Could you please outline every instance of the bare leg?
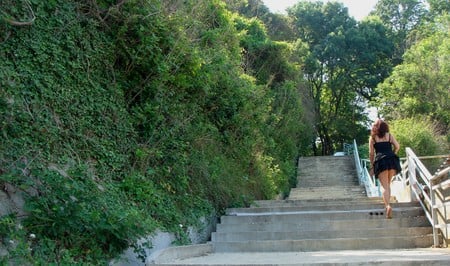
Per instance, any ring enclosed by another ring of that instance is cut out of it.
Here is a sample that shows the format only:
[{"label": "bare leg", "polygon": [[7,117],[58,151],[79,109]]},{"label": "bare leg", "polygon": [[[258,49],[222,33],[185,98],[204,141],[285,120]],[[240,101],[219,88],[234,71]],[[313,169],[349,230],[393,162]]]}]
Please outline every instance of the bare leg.
[{"label": "bare leg", "polygon": [[[396,174],[396,170],[392,169],[389,169],[388,172],[388,179],[389,195],[389,199],[390,201],[391,191],[390,186],[392,179],[395,175]],[[387,213],[386,214],[387,218],[390,219],[392,218],[392,208],[389,203],[389,207],[386,208]]]},{"label": "bare leg", "polygon": [[391,192],[390,189],[390,185],[389,174],[387,170],[380,173],[379,172],[378,178],[380,182],[382,190],[382,195],[384,204],[386,208],[390,205],[390,196]]},{"label": "bare leg", "polygon": [[391,180],[394,174],[395,174],[395,170],[388,170],[381,172],[378,176],[378,178],[382,187],[383,201],[385,206],[386,212],[386,216],[388,219],[392,218],[392,209],[390,205],[391,190],[390,187]]}]

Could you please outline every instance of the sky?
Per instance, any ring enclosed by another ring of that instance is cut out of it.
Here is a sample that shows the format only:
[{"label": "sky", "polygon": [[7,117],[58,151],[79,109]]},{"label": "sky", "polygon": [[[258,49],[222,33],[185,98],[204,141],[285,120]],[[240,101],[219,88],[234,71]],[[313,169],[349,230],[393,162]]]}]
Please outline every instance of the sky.
[{"label": "sky", "polygon": [[[367,16],[370,11],[374,8],[378,0],[332,0],[337,1],[343,3],[345,7],[347,7],[349,11],[349,15],[353,17],[358,21]],[[268,7],[271,12],[276,13],[285,13],[285,9],[292,6],[302,0],[263,0],[264,4]],[[323,3],[330,1],[328,0],[321,0]]]}]

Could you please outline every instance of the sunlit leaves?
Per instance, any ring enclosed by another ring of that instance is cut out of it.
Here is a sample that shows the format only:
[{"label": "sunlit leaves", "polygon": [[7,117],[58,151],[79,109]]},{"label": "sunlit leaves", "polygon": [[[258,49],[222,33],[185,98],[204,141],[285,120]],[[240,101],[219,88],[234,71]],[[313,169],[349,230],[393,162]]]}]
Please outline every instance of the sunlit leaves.
[{"label": "sunlit leaves", "polygon": [[391,76],[383,83],[379,86],[382,95],[378,104],[383,114],[387,117],[393,119],[397,119],[418,116],[429,116],[434,120],[438,121],[444,131],[448,130],[448,126],[450,122],[449,90],[450,60],[449,34],[448,30],[449,22],[448,16],[436,21],[435,32],[428,37],[420,41],[408,50],[404,56],[404,62],[395,68]]},{"label": "sunlit leaves", "polygon": [[[439,132],[440,130],[439,126],[429,119],[422,117],[416,116],[411,118],[399,119],[391,122],[391,130],[400,144],[404,147],[411,147],[415,153],[421,156],[441,154],[445,154],[446,150],[445,140],[441,137]],[[405,156],[405,149],[400,149],[400,156]]]},{"label": "sunlit leaves", "polygon": [[[381,23],[374,21],[367,21],[357,24],[355,20],[350,17],[347,10],[343,5],[338,3],[300,2],[287,11],[295,26],[301,41],[308,44],[309,52],[300,52],[303,56],[303,68],[316,120],[317,135],[322,141],[322,154],[331,154],[344,137],[349,141],[362,135],[364,120],[361,107],[364,98],[369,99],[374,95],[374,88],[390,72],[390,64],[389,59],[392,52],[392,45],[386,35],[386,30]],[[352,136],[347,133],[347,127],[357,128]]]}]

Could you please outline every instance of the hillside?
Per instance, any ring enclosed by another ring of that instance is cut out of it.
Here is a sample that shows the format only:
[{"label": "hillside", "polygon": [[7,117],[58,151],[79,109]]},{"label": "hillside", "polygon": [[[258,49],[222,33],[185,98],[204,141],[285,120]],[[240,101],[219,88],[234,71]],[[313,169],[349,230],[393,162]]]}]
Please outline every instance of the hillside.
[{"label": "hillside", "polygon": [[[260,85],[241,68],[240,41],[243,35],[234,25],[235,16],[218,1],[203,1],[189,5],[171,1],[79,1],[48,1],[2,1],[0,32],[0,130],[0,183],[7,193],[23,194],[25,201],[24,211],[3,213],[0,222],[3,247],[9,252],[2,259],[20,264],[32,262],[38,264],[83,262],[97,264],[116,256],[139,237],[149,234],[158,228],[176,233],[181,244],[187,240],[186,227],[196,223],[200,217],[230,206],[243,206],[255,199],[269,198],[290,188],[289,177],[295,178],[295,158],[305,141],[297,137],[308,128],[302,124],[288,125],[280,111],[287,112],[288,119],[301,120],[302,108],[292,84],[278,89],[285,96],[290,94],[295,97],[280,98],[266,86]],[[277,139],[274,129],[283,130],[285,140]],[[273,99],[286,101],[287,107],[273,104]],[[283,145],[291,148],[278,151]]]}]

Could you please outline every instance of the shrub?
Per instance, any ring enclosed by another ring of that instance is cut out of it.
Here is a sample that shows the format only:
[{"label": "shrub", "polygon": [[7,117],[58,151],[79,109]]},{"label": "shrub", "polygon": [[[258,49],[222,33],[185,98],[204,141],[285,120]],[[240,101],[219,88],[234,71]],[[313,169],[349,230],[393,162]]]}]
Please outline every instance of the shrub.
[{"label": "shrub", "polygon": [[402,157],[406,156],[405,151],[405,147],[410,147],[417,156],[437,155],[445,152],[448,145],[443,137],[439,135],[435,125],[431,120],[424,118],[415,118],[410,118],[392,121],[390,124],[390,129],[393,135],[394,135],[401,146],[399,154]]}]

